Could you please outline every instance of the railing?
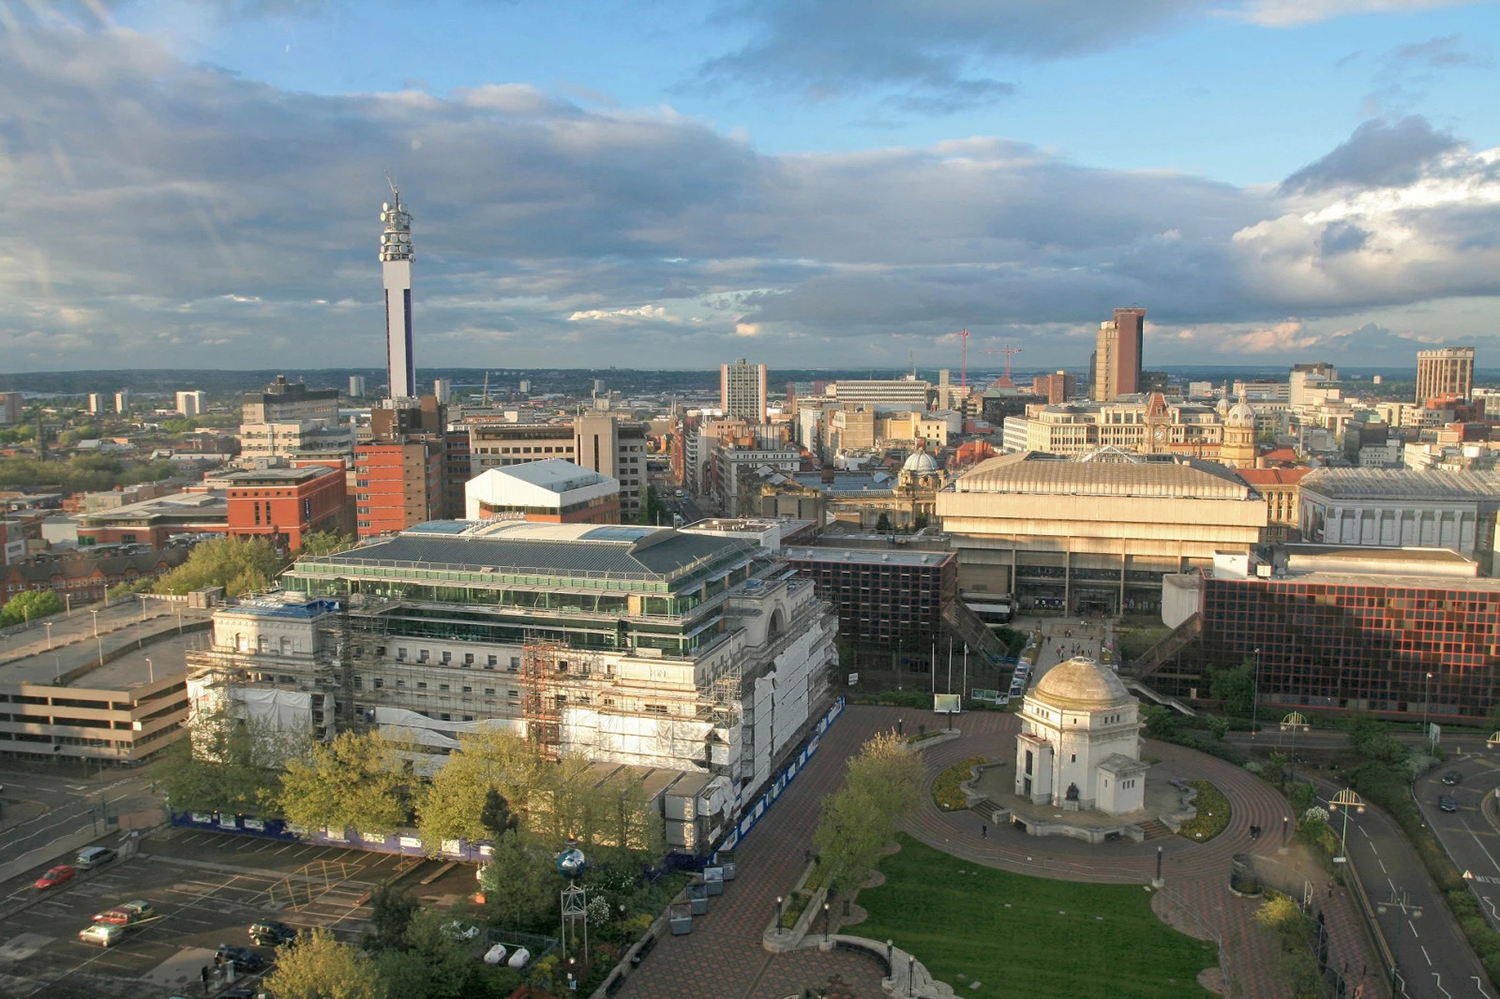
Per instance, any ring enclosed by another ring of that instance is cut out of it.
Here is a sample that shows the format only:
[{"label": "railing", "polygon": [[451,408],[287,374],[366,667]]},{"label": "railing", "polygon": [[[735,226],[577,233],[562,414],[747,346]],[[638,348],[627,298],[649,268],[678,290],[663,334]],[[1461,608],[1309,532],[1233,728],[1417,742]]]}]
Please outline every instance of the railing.
[{"label": "railing", "polygon": [[1139,679],[1144,679],[1163,666],[1168,659],[1176,655],[1202,634],[1202,619],[1200,614],[1196,612],[1165,637],[1128,665],[1128,672]]}]

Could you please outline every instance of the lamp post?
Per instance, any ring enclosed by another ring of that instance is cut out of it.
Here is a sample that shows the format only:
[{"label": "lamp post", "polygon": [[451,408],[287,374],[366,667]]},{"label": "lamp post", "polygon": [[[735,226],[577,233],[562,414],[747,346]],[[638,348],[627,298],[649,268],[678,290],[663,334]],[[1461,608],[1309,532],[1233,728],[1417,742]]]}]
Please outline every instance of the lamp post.
[{"label": "lamp post", "polygon": [[97,620],[98,610],[91,608],[90,612],[92,616],[93,624],[93,631],[94,637],[98,638],[99,634],[97,624]]},{"label": "lamp post", "polygon": [[1351,789],[1345,788],[1336,793],[1330,800],[1330,810],[1336,811],[1343,807],[1343,823],[1340,844],[1340,856],[1334,858],[1334,863],[1347,863],[1347,827],[1350,810],[1355,809],[1362,815],[1365,809],[1365,804],[1360,796]]},{"label": "lamp post", "polygon": [[825,919],[825,944],[830,940],[831,925],[831,913],[829,904],[826,901],[823,905],[823,912]]},{"label": "lamp post", "polygon": [[1409,918],[1421,918],[1422,908],[1410,902],[1409,893],[1404,889],[1398,889],[1392,886],[1389,901],[1376,906],[1377,913],[1384,914],[1393,908],[1399,910],[1401,917],[1398,923],[1397,945],[1392,954],[1391,979],[1391,987],[1393,995],[1398,991],[1399,969],[1399,952],[1401,943],[1404,938],[1404,928]]},{"label": "lamp post", "polygon": [[1431,754],[1434,746],[1428,721],[1430,693],[1430,684],[1433,677],[1433,673],[1429,671],[1425,673],[1424,688],[1423,713],[1423,729],[1429,740],[1429,754]]},{"label": "lamp post", "polygon": [[47,647],[50,652],[53,648],[52,633],[53,622],[48,621],[43,623],[46,629],[47,641]]},{"label": "lamp post", "polygon": [[154,667],[150,658],[146,658],[145,662],[148,668],[148,683],[154,684]]},{"label": "lamp post", "polygon": [[778,895],[775,899],[774,908],[773,929],[778,931],[781,927],[780,925],[782,913],[783,896]]},{"label": "lamp post", "polygon": [[1252,724],[1251,738],[1253,743],[1257,733],[1258,705],[1258,687],[1261,658],[1261,651],[1259,647],[1253,650],[1255,657],[1255,662],[1253,668]]}]

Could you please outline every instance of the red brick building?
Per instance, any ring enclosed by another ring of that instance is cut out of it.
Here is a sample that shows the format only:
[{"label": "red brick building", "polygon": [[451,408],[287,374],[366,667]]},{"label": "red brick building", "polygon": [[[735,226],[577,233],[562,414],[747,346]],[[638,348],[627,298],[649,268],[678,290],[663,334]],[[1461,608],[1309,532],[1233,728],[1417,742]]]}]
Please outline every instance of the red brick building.
[{"label": "red brick building", "polygon": [[443,514],[443,451],[441,443],[429,440],[408,440],[404,442],[375,442],[357,445],[355,458],[356,486],[355,516],[357,536],[369,537],[402,530],[420,523],[441,518]]},{"label": "red brick building", "polygon": [[144,579],[155,579],[184,562],[192,549],[186,545],[172,545],[162,550],[122,555],[91,555],[84,552],[71,552],[62,556],[41,555],[0,568],[1,603],[7,602],[19,593],[30,590],[52,590],[76,606],[103,599],[109,588],[124,583],[134,583]]},{"label": "red brick building", "polygon": [[346,531],[346,483],[342,464],[310,463],[292,467],[276,467],[235,472],[224,476],[228,506],[227,532],[233,537],[269,537],[278,548],[293,550],[300,548],[304,534],[325,531]]}]

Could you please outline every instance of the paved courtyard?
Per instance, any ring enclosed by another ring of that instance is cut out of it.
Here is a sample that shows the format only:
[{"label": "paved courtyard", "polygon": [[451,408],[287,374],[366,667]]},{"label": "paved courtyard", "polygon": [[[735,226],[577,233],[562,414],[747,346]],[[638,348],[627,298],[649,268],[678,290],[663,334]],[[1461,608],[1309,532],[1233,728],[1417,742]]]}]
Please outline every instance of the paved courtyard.
[{"label": "paved courtyard", "polygon": [[[1167,744],[1147,743],[1146,753],[1174,771],[1214,781],[1236,805],[1229,829],[1205,845],[1174,836],[1141,844],[1123,842],[1092,846],[1067,839],[1029,837],[1010,828],[992,829],[981,839],[981,818],[973,812],[942,813],[926,793],[907,830],[919,839],[966,860],[1036,876],[1085,881],[1147,884],[1155,873],[1157,847],[1162,847],[1168,889],[1157,908],[1186,933],[1222,941],[1234,996],[1279,999],[1287,994],[1274,979],[1276,942],[1252,921],[1258,901],[1237,898],[1226,888],[1230,858],[1239,852],[1275,856],[1282,817],[1290,815],[1285,801],[1268,785],[1234,765]],[[738,876],[685,937],[664,937],[617,994],[642,999],[779,999],[834,982],[837,993],[871,999],[880,996],[881,968],[872,960],[852,953],[807,951],[772,956],[760,946],[761,933],[772,917],[776,896],[788,893],[803,869],[821,798],[841,786],[846,761],[871,734],[892,728],[901,717],[909,728],[927,713],[893,708],[850,706],[824,737],[819,752],[737,850]],[[929,777],[968,757],[1009,758],[1018,724],[1014,714],[973,713],[960,718],[961,739],[925,751]],[[1336,965],[1347,960],[1351,969],[1376,966],[1350,900],[1340,890],[1316,900],[1332,931],[1331,949]],[[1384,994],[1377,974],[1366,980],[1366,997]],[[1259,840],[1249,838],[1252,823],[1267,830]],[[1361,980],[1357,972],[1351,975],[1351,988]]]}]

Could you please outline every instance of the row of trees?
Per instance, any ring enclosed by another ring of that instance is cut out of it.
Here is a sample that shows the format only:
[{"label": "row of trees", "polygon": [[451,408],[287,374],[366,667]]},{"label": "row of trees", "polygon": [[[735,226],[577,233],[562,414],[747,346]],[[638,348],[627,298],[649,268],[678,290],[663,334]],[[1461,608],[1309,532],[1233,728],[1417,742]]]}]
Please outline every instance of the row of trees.
[{"label": "row of trees", "polygon": [[227,709],[199,711],[190,723],[189,737],[172,746],[161,777],[172,806],[176,811],[277,814],[300,826],[387,835],[412,824],[435,853],[446,842],[495,840],[512,830],[531,843],[557,844],[571,837],[599,857],[658,857],[664,849],[662,822],[627,782],[600,788],[587,778],[588,761],[568,756],[556,763],[543,761],[530,743],[508,732],[489,730],[460,734],[459,746],[429,781],[416,776],[403,744],[376,731],[342,733],[326,744],[290,736],[266,722],[236,720]]},{"label": "row of trees", "polygon": [[874,870],[885,844],[894,838],[898,824],[917,805],[924,773],[920,758],[903,739],[890,732],[874,736],[863,745],[858,755],[851,759],[843,788],[822,800],[820,819],[813,838],[819,855],[816,878],[835,892],[846,893],[858,888]]},{"label": "row of trees", "polygon": [[53,590],[23,591],[0,608],[0,628],[26,623],[54,614],[62,612],[65,608],[63,600]]},{"label": "row of trees", "polygon": [[[227,537],[202,542],[196,545],[184,563],[161,577],[153,588],[155,592],[165,594],[184,594],[203,587],[224,586],[226,596],[233,597],[251,591],[268,589],[287,563],[266,538]],[[348,549],[355,544],[355,538],[336,532],[310,532],[303,539],[302,545],[289,558],[329,554]]]}]

